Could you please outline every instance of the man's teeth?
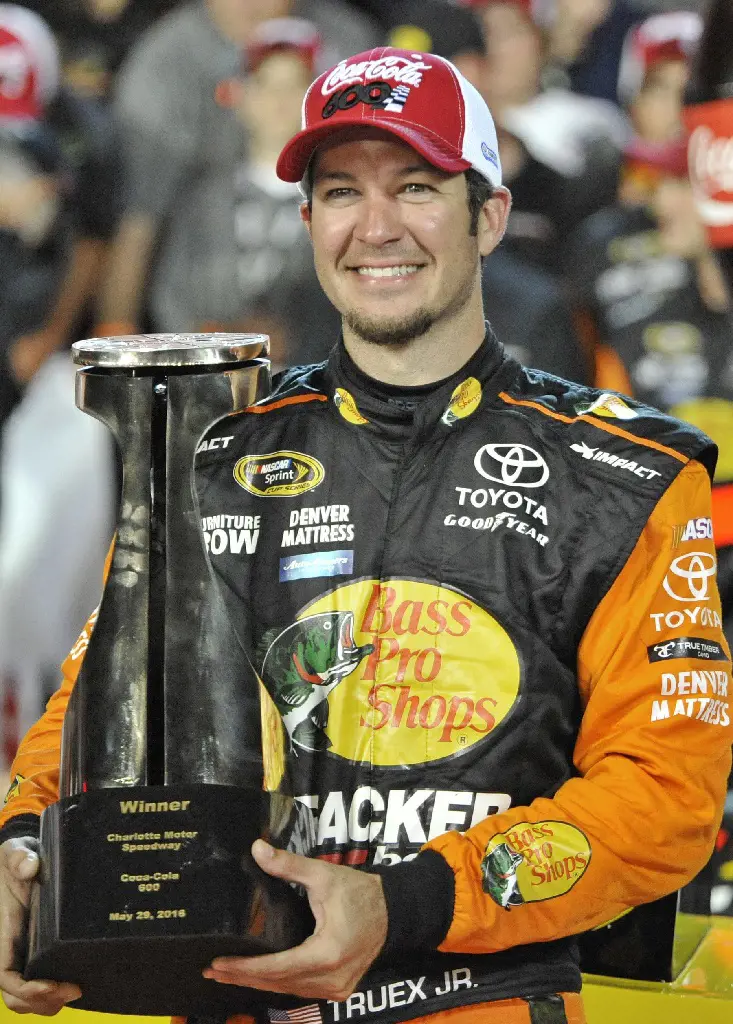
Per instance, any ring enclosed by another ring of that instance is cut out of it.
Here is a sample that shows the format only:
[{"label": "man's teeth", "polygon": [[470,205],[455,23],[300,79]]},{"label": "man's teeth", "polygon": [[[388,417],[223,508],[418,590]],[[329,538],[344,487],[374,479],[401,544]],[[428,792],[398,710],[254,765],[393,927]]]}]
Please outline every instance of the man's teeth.
[{"label": "man's teeth", "polygon": [[419,268],[417,265],[398,265],[400,266],[378,267],[359,266],[356,271],[361,275],[375,277],[389,277],[404,276],[410,274],[416,273]]}]

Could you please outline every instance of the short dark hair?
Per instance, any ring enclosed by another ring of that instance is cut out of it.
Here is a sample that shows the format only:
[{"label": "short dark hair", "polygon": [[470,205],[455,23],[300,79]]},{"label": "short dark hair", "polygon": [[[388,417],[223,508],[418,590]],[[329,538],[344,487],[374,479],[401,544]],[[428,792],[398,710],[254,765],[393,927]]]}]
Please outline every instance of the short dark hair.
[{"label": "short dark hair", "polygon": [[[465,173],[467,188],[467,198],[470,217],[469,232],[471,236],[477,236],[479,216],[484,204],[495,194],[494,186],[472,166]],[[304,178],[300,185],[300,189],[310,210],[312,203],[313,187],[312,160],[308,165]]]},{"label": "short dark hair", "polygon": [[467,186],[469,212],[470,216],[469,235],[477,236],[479,216],[484,205],[495,194],[494,185],[471,166],[465,173]]}]

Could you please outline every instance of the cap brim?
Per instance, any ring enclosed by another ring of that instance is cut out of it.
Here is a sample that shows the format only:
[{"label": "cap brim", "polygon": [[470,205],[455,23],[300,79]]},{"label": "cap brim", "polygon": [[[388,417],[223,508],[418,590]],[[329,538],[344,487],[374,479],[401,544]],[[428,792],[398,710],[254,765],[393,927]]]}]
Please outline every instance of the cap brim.
[{"label": "cap brim", "polygon": [[393,135],[413,148],[431,164],[449,173],[460,173],[469,169],[471,165],[469,161],[449,151],[439,141],[417,131],[413,127],[399,123],[392,118],[382,121],[378,117],[366,119],[354,115],[354,118],[342,117],[334,124],[319,124],[301,131],[286,144],[277,161],[276,170],[279,179],[290,182],[300,182],[313,155],[320,144],[344,130],[351,128],[377,128]]}]

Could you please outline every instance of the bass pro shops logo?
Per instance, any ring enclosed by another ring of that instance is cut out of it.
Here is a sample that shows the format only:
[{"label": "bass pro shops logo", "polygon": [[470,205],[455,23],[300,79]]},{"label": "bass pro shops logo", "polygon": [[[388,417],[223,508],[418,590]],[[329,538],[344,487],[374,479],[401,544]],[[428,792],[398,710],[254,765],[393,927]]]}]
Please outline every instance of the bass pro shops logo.
[{"label": "bass pro shops logo", "polygon": [[[277,708],[295,754],[324,751],[352,762],[367,762],[383,767],[420,764],[462,754],[489,735],[508,714],[518,697],[520,680],[519,659],[512,640],[500,624],[482,608],[455,591],[414,580],[398,579],[384,582],[363,579],[332,590],[302,610],[296,622],[282,630],[268,631],[259,645],[262,681]],[[483,666],[480,685],[472,686],[478,664]]]},{"label": "bass pro shops logo", "polygon": [[576,827],[564,822],[553,821],[519,822],[510,831],[494,835],[487,845],[481,864],[483,890],[501,907],[507,910],[526,903],[543,901],[567,893],[584,874],[591,857],[591,850],[586,836]]}]

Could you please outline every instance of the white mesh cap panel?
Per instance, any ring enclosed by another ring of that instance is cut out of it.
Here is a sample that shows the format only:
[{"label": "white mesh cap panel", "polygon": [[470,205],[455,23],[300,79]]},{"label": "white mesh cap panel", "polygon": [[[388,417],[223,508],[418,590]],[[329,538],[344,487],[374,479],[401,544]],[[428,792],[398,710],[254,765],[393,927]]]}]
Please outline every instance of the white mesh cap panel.
[{"label": "white mesh cap panel", "polygon": [[502,185],[502,174],[495,126],[488,107],[478,91],[452,64],[453,69],[463,97],[466,123],[463,136],[462,155],[475,169],[495,186]]}]

